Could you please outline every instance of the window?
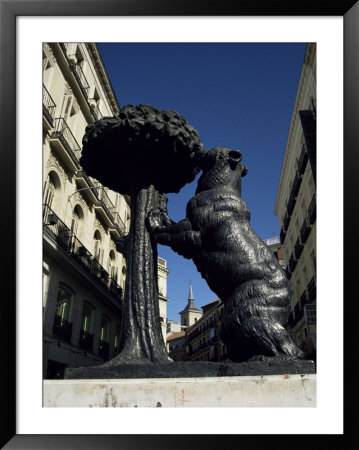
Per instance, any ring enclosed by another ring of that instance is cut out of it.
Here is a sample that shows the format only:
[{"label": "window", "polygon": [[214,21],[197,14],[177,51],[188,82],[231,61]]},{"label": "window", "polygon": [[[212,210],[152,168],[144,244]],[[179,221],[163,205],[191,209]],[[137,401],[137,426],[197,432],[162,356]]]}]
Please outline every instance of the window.
[{"label": "window", "polygon": [[50,171],[47,177],[46,181],[44,185],[43,196],[43,202],[45,206],[46,204],[49,208],[54,209],[55,206],[56,208],[56,200],[58,192],[60,191],[61,185],[60,179],[56,172],[52,171]]},{"label": "window", "polygon": [[87,350],[92,351],[93,343],[93,334],[91,334],[94,308],[88,303],[84,301],[81,320],[81,325],[79,342],[79,346]]},{"label": "window", "polygon": [[109,254],[109,272],[111,279],[112,279],[117,282],[118,268],[117,270],[116,263],[116,256],[114,251],[112,249]]},{"label": "window", "polygon": [[72,294],[69,290],[63,287],[60,287],[58,291],[57,301],[56,306],[56,316],[61,318],[61,321],[68,321],[68,320],[70,316],[70,310]]},{"label": "window", "polygon": [[108,319],[104,317],[103,316],[101,320],[100,333],[100,340],[103,341],[108,342],[109,334],[110,323]]},{"label": "window", "polygon": [[78,237],[80,236],[81,228],[83,222],[84,214],[82,208],[78,205],[77,204],[74,208],[72,218],[71,226],[71,230],[72,234]]},{"label": "window", "polygon": [[101,240],[102,240],[100,232],[97,229],[94,234],[94,248],[93,255],[95,259],[99,262],[101,262],[103,253],[101,249]]},{"label": "window", "polygon": [[73,294],[69,289],[63,286],[60,286],[58,291],[55,314],[53,330],[53,334],[68,342],[71,340],[72,330],[72,323],[70,322],[71,306]]},{"label": "window", "polygon": [[85,332],[90,332],[92,328],[92,321],[94,308],[89,304],[86,301],[83,306],[82,316],[81,323],[81,329]]},{"label": "window", "polygon": [[106,360],[109,356],[109,340],[110,322],[108,319],[103,316],[101,320],[100,329],[100,333],[99,350],[98,352],[100,356]]}]

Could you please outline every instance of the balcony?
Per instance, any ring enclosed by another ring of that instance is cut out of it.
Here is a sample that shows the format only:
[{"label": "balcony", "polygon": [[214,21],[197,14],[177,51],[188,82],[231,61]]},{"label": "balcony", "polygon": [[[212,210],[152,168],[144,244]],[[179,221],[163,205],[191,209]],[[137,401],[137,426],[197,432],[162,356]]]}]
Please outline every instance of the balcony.
[{"label": "balcony", "polygon": [[290,222],[291,216],[286,213],[283,220],[283,229],[287,231],[288,229],[289,224]]},{"label": "balcony", "polygon": [[293,252],[292,255],[290,257],[288,265],[291,273],[293,273],[294,270],[297,264],[297,260],[295,258]]},{"label": "balcony", "polygon": [[109,343],[105,341],[101,340],[100,339],[98,351],[99,356],[100,356],[104,359],[108,359],[109,355]]},{"label": "balcony", "polygon": [[70,170],[75,171],[81,169],[79,161],[81,154],[81,149],[71,130],[66,122],[63,118],[55,118],[55,128],[51,136],[51,142],[53,146],[57,151],[59,155],[64,162]]},{"label": "balcony", "polygon": [[91,276],[94,281],[102,288],[106,290],[117,303],[120,304],[119,298],[122,301],[122,290],[115,280],[111,279],[109,281],[109,274],[97,260],[93,256],[77,237],[59,218],[48,205],[44,205],[43,212],[43,221],[44,229],[52,239],[54,241],[63,249],[66,254]]},{"label": "balcony", "polygon": [[[293,212],[295,206],[296,200],[292,192],[288,201],[287,208],[287,214],[290,221],[290,218]],[[288,223],[289,225],[289,222]]]},{"label": "balcony", "polygon": [[92,351],[93,345],[93,334],[90,334],[89,332],[82,329],[80,330],[79,347],[80,347],[85,350]]},{"label": "balcony", "polygon": [[108,273],[99,262],[95,259],[91,259],[89,262],[90,272],[91,274],[95,279],[100,281],[107,286],[109,275]]},{"label": "balcony", "polygon": [[57,336],[58,337],[67,342],[70,342],[72,333],[72,323],[64,319],[59,316],[55,315],[54,323],[53,328],[53,335]]},{"label": "balcony", "polygon": [[309,282],[307,287],[308,297],[308,301],[311,302],[316,299],[316,283],[314,275],[311,280]]},{"label": "balcony", "polygon": [[310,233],[311,229],[311,228],[308,217],[305,217],[305,218],[301,227],[300,234],[300,238],[302,243],[305,244]]},{"label": "balcony", "polygon": [[299,159],[297,163],[298,167],[298,170],[301,175],[303,175],[305,171],[306,166],[308,161],[308,155],[306,149],[306,147],[303,143],[301,154]]},{"label": "balcony", "polygon": [[296,260],[299,260],[301,254],[303,250],[303,246],[304,247],[300,239],[300,237],[298,237],[295,244],[294,251],[295,256]]},{"label": "balcony", "polygon": [[43,86],[43,107],[44,125],[47,130],[53,128],[54,124],[54,117],[56,106],[56,105],[51,96],[44,85]]},{"label": "balcony", "polygon": [[44,205],[43,212],[43,222],[44,226],[50,233],[52,238],[56,242],[67,252],[68,252],[71,241],[71,230],[65,225],[48,205]]},{"label": "balcony", "polygon": [[316,219],[316,196],[314,193],[310,204],[308,210],[309,221],[312,226],[315,223]]},{"label": "balcony", "polygon": [[115,226],[116,227],[117,227],[120,232],[120,236],[124,236],[126,233],[126,229],[125,225],[117,211],[113,212],[112,211],[113,222]]},{"label": "balcony", "polygon": [[70,63],[70,66],[77,81],[85,98],[86,98],[87,100],[89,87],[90,87],[82,68],[81,64],[77,63]]},{"label": "balcony", "polygon": [[85,194],[92,203],[97,203],[99,200],[97,188],[94,185],[91,180],[87,175],[84,170],[79,170],[76,174],[76,182],[79,188],[79,189],[83,189]]},{"label": "balcony", "polygon": [[303,307],[308,303],[308,300],[307,289],[305,289],[300,297],[300,300]]},{"label": "balcony", "polygon": [[294,198],[296,198],[298,194],[300,187],[302,179],[302,178],[299,172],[297,170],[296,173],[293,183],[292,190],[292,194]]},{"label": "balcony", "polygon": [[109,281],[109,289],[112,294],[117,297],[121,302],[122,298],[123,290],[113,278],[112,277]]}]

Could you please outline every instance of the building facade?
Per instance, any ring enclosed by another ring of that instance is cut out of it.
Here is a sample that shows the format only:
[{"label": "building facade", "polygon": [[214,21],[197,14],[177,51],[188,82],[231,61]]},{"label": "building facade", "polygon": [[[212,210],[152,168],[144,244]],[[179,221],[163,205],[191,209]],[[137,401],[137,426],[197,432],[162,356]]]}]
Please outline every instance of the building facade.
[{"label": "building facade", "polygon": [[280,234],[286,271],[292,290],[292,300],[290,313],[287,326],[296,343],[304,351],[306,358],[315,358],[316,350],[316,44],[308,44],[306,50],[292,117],[289,132],[288,140],[276,198],[274,213],[278,217],[281,230]]},{"label": "building facade", "polygon": [[220,299],[216,299],[202,307],[203,311],[203,315],[202,318],[186,330],[186,360],[191,361],[224,361],[228,359],[226,348],[221,339],[220,338],[220,325],[224,306]]},{"label": "building facade", "polygon": [[[93,178],[87,176],[80,165],[81,145],[86,126],[104,116],[112,116],[119,111],[119,106],[96,44],[90,43],[51,43],[43,45],[43,339],[43,378],[62,378],[65,368],[99,364],[117,355],[121,327],[122,307],[126,276],[126,260],[116,247],[116,240],[128,233],[130,222],[130,199],[106,188]],[[166,332],[167,272],[166,261],[159,258],[159,275],[160,305],[164,337]]]}]

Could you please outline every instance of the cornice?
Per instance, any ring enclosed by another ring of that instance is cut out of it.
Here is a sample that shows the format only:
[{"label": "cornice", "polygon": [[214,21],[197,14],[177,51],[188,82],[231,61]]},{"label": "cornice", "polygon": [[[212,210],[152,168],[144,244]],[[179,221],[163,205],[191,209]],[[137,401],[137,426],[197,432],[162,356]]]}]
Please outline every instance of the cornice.
[{"label": "cornice", "polygon": [[85,43],[86,46],[93,60],[95,69],[101,81],[106,93],[108,99],[110,103],[113,110],[114,114],[118,113],[120,108],[115,94],[110,80],[98,49],[96,43]]}]

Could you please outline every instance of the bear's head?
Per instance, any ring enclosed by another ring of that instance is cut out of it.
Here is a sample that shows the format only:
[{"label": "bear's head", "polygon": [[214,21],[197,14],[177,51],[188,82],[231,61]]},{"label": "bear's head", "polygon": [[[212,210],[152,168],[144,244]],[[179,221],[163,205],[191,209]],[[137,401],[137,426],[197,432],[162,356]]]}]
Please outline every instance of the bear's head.
[{"label": "bear's head", "polygon": [[199,179],[196,194],[200,192],[222,186],[233,188],[241,195],[241,178],[246,175],[248,170],[247,167],[242,165],[242,153],[238,150],[233,150],[223,147],[215,147],[210,150],[201,152],[198,156],[198,162],[199,166],[202,170],[202,173]]}]

